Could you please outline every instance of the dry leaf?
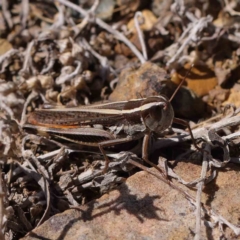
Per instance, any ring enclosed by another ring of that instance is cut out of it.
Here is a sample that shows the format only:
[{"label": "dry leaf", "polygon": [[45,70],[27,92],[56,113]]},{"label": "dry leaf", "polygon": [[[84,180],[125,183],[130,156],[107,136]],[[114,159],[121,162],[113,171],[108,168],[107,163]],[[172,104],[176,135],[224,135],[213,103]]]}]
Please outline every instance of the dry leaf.
[{"label": "dry leaf", "polygon": [[96,11],[97,17],[98,17],[104,20],[111,20],[112,16],[114,12],[115,2],[114,0],[101,0],[98,6]]},{"label": "dry leaf", "polygon": [[232,90],[231,88],[230,93],[226,101],[225,101],[221,104],[224,106],[228,104],[233,104],[237,107],[240,107],[240,91],[233,89]]},{"label": "dry leaf", "polygon": [[209,93],[210,90],[214,89],[214,88],[217,84],[217,79],[214,72],[206,65],[195,64],[190,73],[188,73],[189,69],[191,68],[191,64],[187,63],[188,64],[185,64],[184,68],[179,69],[177,72],[172,75],[172,81],[178,84],[182,81],[182,79],[186,77],[185,82],[186,80],[187,86],[187,87],[197,94],[199,96],[203,96]]},{"label": "dry leaf", "polygon": [[5,53],[9,50],[13,48],[12,47],[11,43],[8,43],[10,42],[6,39],[0,38],[0,56]]},{"label": "dry leaf", "polygon": [[[157,21],[157,19],[153,13],[151,11],[147,10],[143,10],[142,13],[143,20],[144,18],[142,25],[140,20],[139,22],[140,28],[144,31],[148,31],[152,29],[154,25]],[[133,32],[136,32],[135,24],[134,19],[135,18],[131,19],[127,25],[128,29]]]},{"label": "dry leaf", "polygon": [[122,16],[131,13],[129,12],[133,12],[137,10],[140,4],[141,0],[117,0],[116,2],[119,7],[120,11],[120,12]]}]

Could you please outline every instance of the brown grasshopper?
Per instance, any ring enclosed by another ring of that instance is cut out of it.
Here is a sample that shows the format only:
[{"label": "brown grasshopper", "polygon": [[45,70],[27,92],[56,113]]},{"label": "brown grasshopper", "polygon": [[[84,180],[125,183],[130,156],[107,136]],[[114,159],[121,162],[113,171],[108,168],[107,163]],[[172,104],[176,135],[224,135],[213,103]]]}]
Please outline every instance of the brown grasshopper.
[{"label": "brown grasshopper", "polygon": [[142,151],[142,157],[145,161],[159,170],[157,166],[148,160],[148,145],[149,139],[152,134],[159,135],[161,134],[172,125],[172,122],[183,124],[187,126],[193,139],[192,133],[188,123],[180,119],[174,118],[174,112],[170,101],[183,83],[183,80],[169,101],[166,96],[154,96],[146,98],[136,99],[125,101],[111,102],[78,107],[41,109],[35,111],[29,114],[27,121],[23,128],[27,130],[35,130],[42,135],[50,134],[53,139],[60,139],[86,146],[98,147],[105,158],[106,162],[103,172],[108,170],[109,160],[105,152],[104,148],[139,139],[144,137]]}]

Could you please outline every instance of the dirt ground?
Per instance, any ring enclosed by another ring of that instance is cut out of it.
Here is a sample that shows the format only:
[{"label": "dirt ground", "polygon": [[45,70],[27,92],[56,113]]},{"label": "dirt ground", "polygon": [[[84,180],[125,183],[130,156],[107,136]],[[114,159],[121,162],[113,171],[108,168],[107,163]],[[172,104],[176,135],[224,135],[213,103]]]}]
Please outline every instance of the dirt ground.
[{"label": "dirt ground", "polygon": [[240,175],[239,171],[240,157],[239,125],[240,121],[240,2],[231,0],[212,1],[208,0],[73,0],[43,0],[1,0],[0,5],[0,210],[0,239],[108,239],[240,239]]}]

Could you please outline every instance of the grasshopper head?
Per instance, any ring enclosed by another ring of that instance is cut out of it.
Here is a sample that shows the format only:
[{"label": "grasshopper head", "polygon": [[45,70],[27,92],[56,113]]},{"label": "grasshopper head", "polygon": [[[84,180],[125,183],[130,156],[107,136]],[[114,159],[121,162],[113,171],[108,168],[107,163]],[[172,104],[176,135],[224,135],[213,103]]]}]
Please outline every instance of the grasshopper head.
[{"label": "grasshopper head", "polygon": [[153,132],[157,134],[160,134],[165,130],[171,126],[174,116],[174,112],[170,102],[169,101],[167,97],[163,96],[156,96],[154,97],[150,97],[145,99],[142,104],[141,109],[141,111],[142,119],[147,129],[151,132]]}]

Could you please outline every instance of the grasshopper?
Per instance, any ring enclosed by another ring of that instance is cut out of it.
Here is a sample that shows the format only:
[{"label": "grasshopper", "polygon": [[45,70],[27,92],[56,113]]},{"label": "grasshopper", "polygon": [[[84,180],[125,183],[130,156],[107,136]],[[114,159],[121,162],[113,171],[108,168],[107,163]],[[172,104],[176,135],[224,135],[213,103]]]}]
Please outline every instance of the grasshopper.
[{"label": "grasshopper", "polygon": [[[174,112],[171,104],[171,100],[180,87],[183,82],[183,80],[174,93],[170,100],[165,96],[156,96],[126,101],[121,101],[96,104],[78,107],[64,108],[59,108],[39,109],[29,114],[26,122],[22,127],[27,130],[36,130],[39,134],[44,136],[48,134],[53,138],[79,144],[85,146],[98,147],[103,155],[106,162],[103,173],[107,171],[109,163],[109,159],[106,154],[104,148],[139,139],[144,137],[142,151],[142,157],[147,163],[161,171],[157,166],[148,160],[148,147],[149,139],[153,133],[155,135],[160,135],[171,126],[173,122],[179,123],[187,126],[190,131],[190,136],[194,139],[189,124],[183,120],[174,118]],[[194,141],[194,145],[199,149],[196,145]]]}]

